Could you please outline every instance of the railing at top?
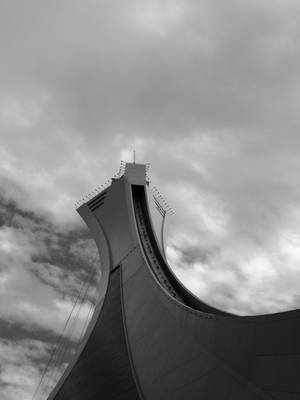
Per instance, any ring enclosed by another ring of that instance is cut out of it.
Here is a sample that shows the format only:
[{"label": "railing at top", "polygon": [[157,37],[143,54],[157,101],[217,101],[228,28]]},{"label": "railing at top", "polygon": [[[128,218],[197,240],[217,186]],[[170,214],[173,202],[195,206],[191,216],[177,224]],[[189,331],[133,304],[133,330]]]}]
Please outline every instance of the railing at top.
[{"label": "railing at top", "polygon": [[126,162],[122,161],[121,160],[120,165],[118,172],[113,176],[113,177],[109,179],[103,184],[98,187],[95,188],[89,193],[82,198],[75,202],[75,208],[77,209],[84,204],[111,185],[112,178],[113,179],[117,179],[124,175]]},{"label": "railing at top", "polygon": [[155,203],[158,203],[157,206],[158,207],[160,212],[164,215],[167,214],[174,215],[175,213],[175,212],[169,205],[165,199],[159,191],[156,186],[153,186],[151,189],[153,197],[154,197]]},{"label": "railing at top", "polygon": [[[86,203],[94,197],[105,190],[105,189],[111,185],[112,179],[118,179],[124,175],[126,165],[126,161],[121,161],[119,169],[117,173],[113,177],[109,179],[103,184],[95,188],[89,193],[79,200],[75,202],[75,208],[77,209],[81,206]],[[159,191],[156,186],[152,186],[151,191],[158,208],[162,215],[168,214],[173,215],[175,212],[169,205],[165,199]],[[146,163],[146,181],[149,186],[151,182],[149,175],[150,163]]]},{"label": "railing at top", "polygon": [[151,182],[149,175],[150,163],[146,163],[146,180],[147,184],[150,184]]}]

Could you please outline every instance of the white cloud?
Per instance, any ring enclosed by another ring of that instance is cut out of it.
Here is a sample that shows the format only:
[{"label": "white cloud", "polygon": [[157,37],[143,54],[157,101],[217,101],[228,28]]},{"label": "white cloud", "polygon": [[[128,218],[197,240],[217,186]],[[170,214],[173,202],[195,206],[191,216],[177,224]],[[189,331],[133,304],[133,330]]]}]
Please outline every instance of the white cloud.
[{"label": "white cloud", "polygon": [[[51,331],[56,334],[60,334],[67,318],[71,311],[76,297],[80,292],[82,297],[87,286],[82,287],[86,277],[76,275],[74,271],[68,271],[54,265],[34,261],[33,256],[47,255],[48,251],[44,240],[48,240],[49,244],[50,233],[45,237],[38,232],[5,226],[0,231],[0,243],[1,267],[0,318],[16,323],[33,330],[38,328]],[[81,247],[88,246],[90,251],[86,255],[86,259],[81,255],[85,268],[89,269],[89,264],[96,263],[98,259],[95,254],[95,249],[91,243],[81,240]],[[87,298],[81,306],[79,315],[77,315],[78,323],[78,329],[84,325],[90,307],[90,303]],[[87,271],[87,276],[95,272]],[[79,306],[75,310],[75,315],[79,310]],[[78,331],[74,337],[78,339]],[[67,251],[65,248],[58,251]],[[94,288],[92,284],[90,289]]]},{"label": "white cloud", "polygon": [[7,127],[17,127],[25,129],[29,129],[34,126],[37,122],[46,99],[42,98],[38,99],[32,99],[28,102],[26,102],[26,99],[21,99],[19,97],[15,98],[4,98],[0,99],[0,123]]},{"label": "white cloud", "polygon": [[51,348],[46,344],[38,340],[34,340],[24,339],[17,342],[6,340],[0,340],[1,365],[0,376],[1,398],[4,400],[14,400],[19,399],[30,400],[32,399],[32,395],[38,384],[40,377],[40,359],[47,358],[49,357]]},{"label": "white cloud", "polygon": [[184,16],[184,2],[180,1],[169,1],[169,0],[161,2],[156,0],[154,1],[149,1],[139,1],[135,3],[131,12],[133,23],[139,28],[149,33],[157,34],[163,36],[168,34],[168,32],[172,27],[180,22]]},{"label": "white cloud", "polygon": [[[34,216],[20,214],[20,210],[16,209],[10,210],[6,204],[7,223],[11,226],[3,225],[0,230],[0,316],[1,322],[8,321],[9,330],[18,339],[14,341],[7,339],[0,340],[0,348],[1,360],[0,377],[1,395],[5,400],[14,400],[18,398],[31,399],[50,356],[53,347],[58,341],[59,335],[63,334],[70,341],[75,342],[81,339],[92,315],[97,294],[95,284],[95,265],[99,263],[95,246],[90,239],[77,238],[73,231],[72,236],[74,241],[70,246],[69,254],[73,257],[72,271],[68,270],[68,265],[60,266],[38,260],[46,259],[56,252],[62,258],[68,253],[68,247],[60,242],[62,233],[55,231],[54,226],[42,219],[37,220]],[[51,363],[47,376],[43,381],[40,391],[44,393],[44,397],[52,389],[69,361],[71,348],[70,347],[63,360]],[[26,338],[40,336],[42,341]],[[48,343],[49,337],[55,340],[53,344]],[[65,324],[69,314],[71,317],[67,326]],[[79,292],[81,297],[74,302]],[[3,334],[9,338],[4,329]],[[64,242],[69,237],[65,235]],[[82,269],[77,270],[80,264]],[[101,278],[99,273],[97,279]]]},{"label": "white cloud", "polygon": [[[246,2],[242,7],[236,0],[223,4],[216,1],[197,4],[193,2],[130,2],[116,10],[114,4],[73,3],[71,18],[66,4],[61,5],[58,18],[56,6],[47,6],[47,11],[35,1],[28,2],[22,19],[17,19],[13,3],[1,13],[3,37],[14,38],[9,45],[1,46],[5,65],[0,78],[4,89],[2,96],[2,148],[1,153],[2,191],[25,209],[45,212],[62,225],[80,223],[73,208],[73,202],[116,171],[119,157],[130,160],[135,147],[138,161],[151,161],[154,180],[164,188],[178,216],[173,219],[174,237],[181,230],[185,236],[192,235],[208,248],[219,248],[222,255],[231,251],[229,259],[243,269],[239,254],[247,248],[254,252],[249,269],[257,269],[257,276],[269,270],[271,280],[274,263],[280,262],[291,273],[297,273],[297,245],[279,244],[284,247],[275,259],[273,253],[279,238],[287,231],[295,232],[295,210],[299,205],[299,192],[297,182],[299,168],[298,111],[299,60],[297,2],[275,3],[267,1]],[[26,60],[18,54],[19,49],[28,55]],[[19,29],[13,31],[12,16]],[[220,260],[219,269],[224,267],[226,259]]]},{"label": "white cloud", "polygon": [[[187,287],[205,301],[221,309],[243,315],[263,314],[274,312],[285,311],[299,307],[299,285],[300,273],[298,260],[293,257],[287,257],[286,253],[291,248],[279,245],[281,239],[270,248],[263,248],[253,243],[228,236],[227,240],[221,243],[220,248],[212,248],[210,243],[196,243],[195,238],[186,235],[182,232],[178,236],[174,235],[167,249],[167,255],[170,263],[177,275]],[[296,252],[295,247],[292,252]]]}]

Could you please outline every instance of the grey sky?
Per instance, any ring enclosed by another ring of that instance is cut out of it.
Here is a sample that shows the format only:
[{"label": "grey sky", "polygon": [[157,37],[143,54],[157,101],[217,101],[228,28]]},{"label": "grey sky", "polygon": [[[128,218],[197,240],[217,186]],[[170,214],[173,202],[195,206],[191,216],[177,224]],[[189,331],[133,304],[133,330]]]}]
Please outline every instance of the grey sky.
[{"label": "grey sky", "polygon": [[300,2],[295,0],[202,1],[110,0],[29,1],[0,0],[0,190],[1,198],[0,257],[0,324],[3,333],[0,340],[0,380],[4,400],[30,399],[43,365],[70,309],[72,296],[78,289],[82,274],[97,264],[95,249],[73,207],[74,202],[116,172],[121,160],[130,160],[132,149],[137,149],[137,162],[151,162],[150,176],[177,212],[168,225],[168,257],[175,271],[185,284],[208,303],[241,314],[250,314],[280,311],[300,307],[300,234],[300,157],[299,112],[300,96]]}]

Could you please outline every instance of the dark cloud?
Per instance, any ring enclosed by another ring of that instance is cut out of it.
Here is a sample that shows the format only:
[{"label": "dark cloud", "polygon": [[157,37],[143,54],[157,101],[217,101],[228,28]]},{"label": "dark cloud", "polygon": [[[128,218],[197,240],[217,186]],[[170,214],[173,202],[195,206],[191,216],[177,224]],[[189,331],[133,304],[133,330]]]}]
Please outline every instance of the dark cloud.
[{"label": "dark cloud", "polygon": [[[58,340],[70,312],[78,295],[83,296],[83,282],[89,281],[89,289],[84,300],[80,299],[75,308],[68,328],[64,333],[64,358],[58,351],[54,356],[48,372],[49,388],[42,388],[48,392],[58,378],[74,353],[74,343],[78,341],[83,333],[92,308],[96,300],[96,287],[100,277],[99,258],[95,244],[90,238],[86,229],[75,229],[64,232],[45,217],[21,209],[13,202],[0,199],[0,208],[3,216],[0,228],[0,282],[1,288],[0,327],[1,333],[0,348],[3,361],[7,355],[10,359],[2,367],[0,374],[0,387],[5,399],[16,398],[17,393],[24,393],[20,397],[32,395],[39,378]],[[15,372],[21,381],[16,382]],[[16,342],[19,352],[15,353]]]}]

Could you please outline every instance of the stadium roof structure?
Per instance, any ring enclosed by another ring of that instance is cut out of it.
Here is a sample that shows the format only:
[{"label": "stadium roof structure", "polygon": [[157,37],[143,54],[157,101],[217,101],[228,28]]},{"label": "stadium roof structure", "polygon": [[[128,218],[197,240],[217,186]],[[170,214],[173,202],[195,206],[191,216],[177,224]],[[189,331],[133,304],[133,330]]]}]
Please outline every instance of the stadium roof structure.
[{"label": "stadium roof structure", "polygon": [[156,189],[152,190],[146,174],[147,165],[127,162],[122,172],[89,198],[82,201],[77,210],[89,228],[99,250],[101,262],[102,275],[99,286],[99,300],[87,331],[74,359],[50,395],[49,400],[147,399],[198,400],[293,400],[300,399],[300,310],[257,316],[239,316],[230,314],[206,304],[189,292],[173,273],[165,258],[163,230],[165,218],[168,212],[172,212]]}]

